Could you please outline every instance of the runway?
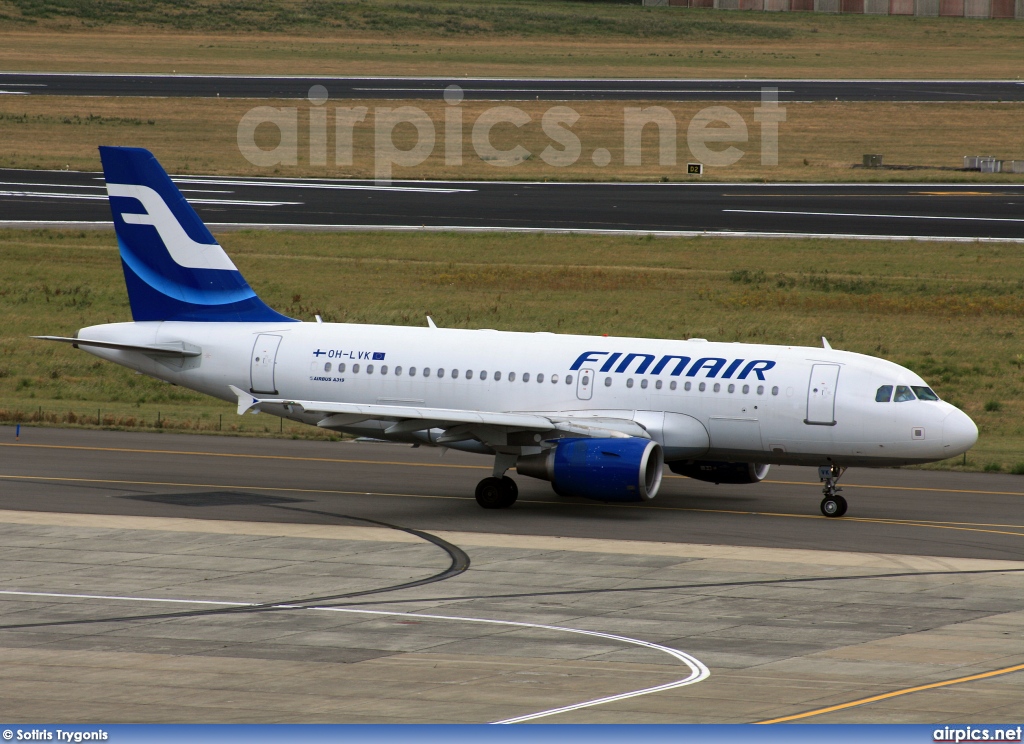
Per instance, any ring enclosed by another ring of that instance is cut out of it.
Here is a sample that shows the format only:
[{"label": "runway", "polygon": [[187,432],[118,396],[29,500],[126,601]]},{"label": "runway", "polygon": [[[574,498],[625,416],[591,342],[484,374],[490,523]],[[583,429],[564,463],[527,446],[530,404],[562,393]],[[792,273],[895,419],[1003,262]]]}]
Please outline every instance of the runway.
[{"label": "runway", "polygon": [[796,80],[774,79],[754,80],[493,78],[323,77],[299,77],[82,73],[38,73],[4,72],[0,74],[0,94],[19,95],[206,97],[289,99],[306,98],[312,85],[324,86],[332,99],[440,99],[448,85],[459,85],[468,100],[594,100],[731,101],[760,100],[762,88],[778,88],[778,100],[784,102],[836,100],[845,101],[901,101],[905,102],[1024,101],[1024,85],[1020,81],[852,80]]},{"label": "runway", "polygon": [[[174,179],[202,218],[214,229],[260,228],[322,230],[471,230],[624,233],[853,237],[1024,241],[1024,184],[850,184],[566,183],[398,181],[385,186],[366,181],[187,176]],[[0,225],[34,227],[47,225],[110,226],[110,216],[102,173],[0,169]]]},{"label": "runway", "polygon": [[766,482],[752,486],[717,486],[671,477],[651,504],[615,506],[553,496],[547,484],[519,476],[521,500],[509,511],[484,512],[470,496],[475,482],[490,471],[485,458],[392,445],[23,428],[19,442],[2,426],[0,449],[0,692],[10,719],[61,722],[177,721],[210,722],[746,722],[757,721],[961,723],[1019,719],[1024,713],[1024,523],[1014,517],[1024,493],[1020,477],[897,470],[851,472],[845,477],[850,516],[831,521],[817,515],[818,485],[808,469],[774,467]]}]

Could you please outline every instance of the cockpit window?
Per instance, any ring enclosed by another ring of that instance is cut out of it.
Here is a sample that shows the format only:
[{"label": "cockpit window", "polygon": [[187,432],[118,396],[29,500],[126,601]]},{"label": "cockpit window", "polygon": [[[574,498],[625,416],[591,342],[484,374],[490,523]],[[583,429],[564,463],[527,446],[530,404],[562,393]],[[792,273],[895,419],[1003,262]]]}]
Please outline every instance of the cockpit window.
[{"label": "cockpit window", "polygon": [[894,399],[894,402],[903,402],[916,400],[914,394],[909,386],[900,385],[896,387],[896,391]]},{"label": "cockpit window", "polygon": [[919,400],[932,401],[937,401],[941,399],[928,387],[922,386],[911,386],[914,392]]},{"label": "cockpit window", "polygon": [[877,390],[875,398],[876,402],[888,402],[891,400],[893,389],[893,385],[882,385]]}]

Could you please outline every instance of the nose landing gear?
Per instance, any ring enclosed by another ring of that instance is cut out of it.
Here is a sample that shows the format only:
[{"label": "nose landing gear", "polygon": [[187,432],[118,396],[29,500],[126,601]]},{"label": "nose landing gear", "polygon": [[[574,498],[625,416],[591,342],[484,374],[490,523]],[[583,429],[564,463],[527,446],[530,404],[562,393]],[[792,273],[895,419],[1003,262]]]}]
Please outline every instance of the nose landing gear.
[{"label": "nose landing gear", "polygon": [[838,481],[847,468],[833,464],[829,466],[818,467],[819,479],[824,483],[823,490],[824,497],[820,505],[821,512],[825,516],[831,518],[841,517],[846,513],[848,506],[846,500],[837,493],[843,489],[836,485]]}]

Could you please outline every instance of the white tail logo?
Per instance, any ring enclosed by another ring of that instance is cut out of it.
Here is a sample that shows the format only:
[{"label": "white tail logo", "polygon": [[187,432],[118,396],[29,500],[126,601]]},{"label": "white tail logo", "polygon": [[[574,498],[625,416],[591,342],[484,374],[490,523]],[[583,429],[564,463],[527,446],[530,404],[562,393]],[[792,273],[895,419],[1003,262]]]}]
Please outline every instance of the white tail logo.
[{"label": "white tail logo", "polygon": [[172,259],[183,268],[225,270],[237,271],[236,267],[218,243],[206,244],[196,242],[189,237],[159,193],[147,186],[137,185],[107,183],[108,195],[137,199],[146,209],[147,214],[139,214],[122,212],[121,216],[125,223],[133,224],[152,225],[157,231]]}]

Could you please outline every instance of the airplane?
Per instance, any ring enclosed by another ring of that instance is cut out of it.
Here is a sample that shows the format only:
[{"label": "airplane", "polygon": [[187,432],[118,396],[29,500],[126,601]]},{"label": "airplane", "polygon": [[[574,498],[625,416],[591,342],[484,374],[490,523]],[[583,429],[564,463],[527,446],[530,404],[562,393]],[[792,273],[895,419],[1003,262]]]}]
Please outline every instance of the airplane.
[{"label": "airplane", "polygon": [[304,322],[279,314],[259,298],[154,157],[144,148],[100,147],[100,151],[133,321],[85,327],[72,336],[34,337],[66,343],[138,372],[238,404],[237,414],[264,413],[358,437],[461,450],[493,457],[493,471],[476,487],[475,498],[483,509],[509,508],[516,502],[519,488],[507,472],[549,481],[557,494],[610,502],[645,502],[657,496],[665,470],[706,482],[740,484],[761,482],[772,464],[815,466],[823,486],[820,510],[827,517],[842,517],[848,508],[837,482],[848,467],[885,467],[940,461],[966,452],[977,440],[978,428],[967,414],[939,398],[919,375],[890,361],[853,352],[814,347],[576,335],[439,328],[429,317],[425,327]]}]

